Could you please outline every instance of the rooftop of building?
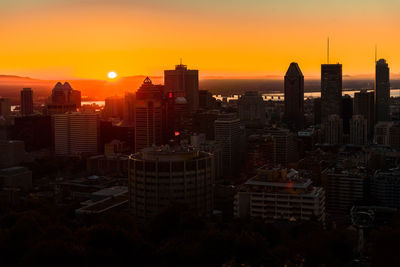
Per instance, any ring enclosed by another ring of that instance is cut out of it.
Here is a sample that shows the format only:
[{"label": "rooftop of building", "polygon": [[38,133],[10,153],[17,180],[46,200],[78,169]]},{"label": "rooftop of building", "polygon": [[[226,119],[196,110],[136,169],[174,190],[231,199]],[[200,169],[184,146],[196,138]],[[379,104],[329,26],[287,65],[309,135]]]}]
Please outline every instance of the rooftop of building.
[{"label": "rooftop of building", "polygon": [[211,154],[199,150],[199,149],[191,146],[181,145],[172,145],[174,146],[165,145],[163,146],[155,146],[143,149],[139,152],[130,156],[130,158],[145,160],[171,161],[177,161],[188,160],[198,158],[209,155]]},{"label": "rooftop of building", "polygon": [[292,169],[271,168],[264,166],[257,170],[257,174],[246,182],[245,185],[250,185],[272,187],[286,189],[290,188],[293,189],[306,189],[310,187],[312,183],[311,179],[306,179],[299,176],[299,174],[296,170]]}]

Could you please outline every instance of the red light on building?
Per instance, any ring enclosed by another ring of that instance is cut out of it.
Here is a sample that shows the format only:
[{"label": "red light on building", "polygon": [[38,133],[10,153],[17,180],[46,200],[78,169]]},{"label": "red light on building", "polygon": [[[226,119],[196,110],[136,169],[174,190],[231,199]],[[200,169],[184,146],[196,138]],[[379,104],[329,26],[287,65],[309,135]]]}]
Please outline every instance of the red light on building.
[{"label": "red light on building", "polygon": [[169,92],[168,95],[169,98],[173,98],[173,93],[171,92]]},{"label": "red light on building", "polygon": [[180,132],[179,131],[175,131],[174,134],[175,136],[179,136],[180,134]]}]

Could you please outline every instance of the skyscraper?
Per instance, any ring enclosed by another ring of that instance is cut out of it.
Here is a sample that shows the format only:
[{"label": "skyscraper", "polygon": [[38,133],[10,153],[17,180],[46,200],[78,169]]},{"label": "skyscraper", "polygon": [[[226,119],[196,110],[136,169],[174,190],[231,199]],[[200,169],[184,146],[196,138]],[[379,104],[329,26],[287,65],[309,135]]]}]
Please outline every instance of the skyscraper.
[{"label": "skyscraper", "polygon": [[198,70],[189,70],[186,65],[179,64],[175,66],[175,70],[164,70],[164,82],[166,91],[171,92],[175,92],[177,97],[182,96],[186,98],[188,102],[188,106],[190,111],[196,111],[199,106],[199,85]]},{"label": "skyscraper", "polygon": [[0,116],[4,116],[5,117],[11,114],[11,100],[8,98],[0,98]]},{"label": "skyscraper", "polygon": [[72,112],[81,106],[81,92],[73,89],[67,81],[63,84],[59,81],[52,90],[52,94],[50,98],[50,103],[47,104],[47,110],[50,115],[68,112]]},{"label": "skyscraper", "polygon": [[352,98],[347,94],[342,97],[342,110],[341,117],[343,120],[343,134],[348,135],[350,132],[350,121],[353,115],[353,98]]},{"label": "skyscraper", "polygon": [[148,76],[136,93],[135,120],[134,124],[135,126],[135,151],[137,152],[144,148],[150,147],[153,145],[162,145],[164,141],[165,115],[163,96],[164,86],[160,85],[154,85]]},{"label": "skyscraper", "polygon": [[336,114],[334,114],[329,116],[327,120],[323,123],[324,141],[324,142],[333,145],[343,144],[343,120]]},{"label": "skyscraper", "polygon": [[322,64],[321,67],[321,118],[322,122],[326,121],[330,115],[337,114],[335,115],[341,116],[342,96],[342,64]]},{"label": "skyscraper", "polygon": [[20,100],[21,108],[21,114],[24,115],[29,115],[33,113],[33,91],[30,89],[32,88],[23,88],[23,89],[20,94],[21,98]]},{"label": "skyscraper", "polygon": [[366,90],[361,90],[359,93],[355,93],[354,98],[354,115],[361,115],[367,120],[368,138],[372,138],[374,129],[375,108],[374,107],[374,92],[367,92]]},{"label": "skyscraper", "polygon": [[104,116],[106,119],[111,118],[117,118],[121,119],[123,118],[124,108],[124,98],[117,96],[110,96],[112,97],[107,97],[105,100],[104,112]]},{"label": "skyscraper", "polygon": [[266,122],[266,117],[265,104],[262,97],[258,92],[252,91],[248,91],[238,99],[238,111],[240,120],[247,126],[256,126],[263,127]]},{"label": "skyscraper", "polygon": [[350,144],[361,145],[366,145],[367,143],[367,121],[364,117],[363,115],[353,115],[351,120],[350,121]]},{"label": "skyscraper", "polygon": [[240,121],[234,113],[229,113],[225,114],[221,114],[215,121],[215,141],[222,146],[223,176],[227,178],[232,178],[233,175],[237,174],[239,163],[240,165],[240,150],[241,136]]},{"label": "skyscraper", "polygon": [[379,59],[376,63],[376,67],[375,90],[375,101],[376,121],[389,121],[389,109],[390,91],[390,87],[389,68],[387,63],[385,59]]},{"label": "skyscraper", "polygon": [[98,150],[99,130],[99,121],[98,114],[91,112],[74,112],[70,113],[56,114],[52,116],[53,124],[54,146],[54,151],[56,155],[78,155],[84,153],[93,154],[97,154]]},{"label": "skyscraper", "polygon": [[284,83],[285,115],[285,120],[288,124],[290,128],[299,129],[303,128],[304,124],[304,77],[297,63],[292,62],[289,67],[287,71],[284,79]]}]

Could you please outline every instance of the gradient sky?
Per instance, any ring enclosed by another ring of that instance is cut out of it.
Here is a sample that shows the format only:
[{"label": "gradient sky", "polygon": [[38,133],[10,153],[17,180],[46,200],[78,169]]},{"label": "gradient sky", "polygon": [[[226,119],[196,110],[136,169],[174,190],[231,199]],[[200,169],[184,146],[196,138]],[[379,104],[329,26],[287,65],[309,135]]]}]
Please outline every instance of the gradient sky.
[{"label": "gradient sky", "polygon": [[333,1],[305,0],[153,0],[0,0],[0,74],[24,75],[39,78],[83,78],[106,79],[108,71],[115,70],[120,76],[139,75],[162,75],[163,70],[173,67],[180,59],[191,68],[199,68],[201,76],[250,76],[283,75],[291,61],[297,61],[306,76],[319,76],[320,64],[326,62],[326,37],[331,37],[331,62],[343,63],[343,72],[350,75],[374,74],[374,45],[378,44],[378,56],[386,58],[393,74],[400,74],[400,0],[337,0]]}]

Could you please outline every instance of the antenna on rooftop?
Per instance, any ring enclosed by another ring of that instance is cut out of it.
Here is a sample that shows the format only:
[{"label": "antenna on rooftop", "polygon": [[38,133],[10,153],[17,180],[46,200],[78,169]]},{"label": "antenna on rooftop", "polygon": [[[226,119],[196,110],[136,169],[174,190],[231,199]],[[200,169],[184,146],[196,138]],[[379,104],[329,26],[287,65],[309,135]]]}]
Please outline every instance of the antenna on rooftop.
[{"label": "antenna on rooftop", "polygon": [[375,45],[375,64],[377,61],[377,45]]},{"label": "antenna on rooftop", "polygon": [[180,65],[182,65],[182,58],[180,58]]},{"label": "antenna on rooftop", "polygon": [[329,38],[328,36],[327,43],[327,64],[329,64]]}]

